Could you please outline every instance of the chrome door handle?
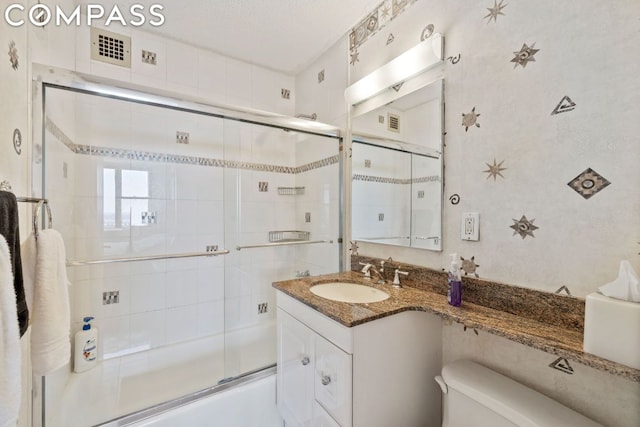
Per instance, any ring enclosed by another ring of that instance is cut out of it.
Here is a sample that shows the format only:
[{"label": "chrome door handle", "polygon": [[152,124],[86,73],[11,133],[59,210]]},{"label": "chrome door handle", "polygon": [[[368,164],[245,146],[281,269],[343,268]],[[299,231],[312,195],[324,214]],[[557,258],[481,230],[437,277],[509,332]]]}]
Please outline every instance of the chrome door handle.
[{"label": "chrome door handle", "polygon": [[321,379],[322,385],[326,386],[327,385],[331,382],[331,377],[327,375],[323,375]]},{"label": "chrome door handle", "polygon": [[306,366],[307,365],[311,362],[310,361],[309,357],[307,357],[305,356],[301,361],[302,365]]}]

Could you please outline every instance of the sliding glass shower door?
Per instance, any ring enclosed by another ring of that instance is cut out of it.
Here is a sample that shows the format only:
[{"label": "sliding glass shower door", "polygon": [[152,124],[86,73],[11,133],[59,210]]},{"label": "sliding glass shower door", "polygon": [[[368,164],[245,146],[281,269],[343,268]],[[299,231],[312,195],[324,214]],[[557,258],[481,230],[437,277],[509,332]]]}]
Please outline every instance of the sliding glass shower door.
[{"label": "sliding glass shower door", "polygon": [[339,271],[339,245],[337,239],[339,232],[339,139],[231,120],[225,120],[225,158],[229,167],[225,167],[225,214],[227,247],[232,251],[225,259],[225,371],[230,377],[272,365],[276,357],[275,293],[271,283],[306,275],[316,275]]},{"label": "sliding glass shower door", "polygon": [[33,189],[47,197],[54,212],[54,227],[60,231],[66,244],[70,285],[72,337],[81,328],[83,316],[94,316],[99,338],[98,363],[89,372],[73,373],[73,363],[44,378],[42,425],[94,425],[199,391],[276,363],[275,296],[272,281],[339,271],[339,139],[216,113],[143,94],[116,95],[43,84],[42,146],[37,143],[34,170],[42,171],[42,185]]}]

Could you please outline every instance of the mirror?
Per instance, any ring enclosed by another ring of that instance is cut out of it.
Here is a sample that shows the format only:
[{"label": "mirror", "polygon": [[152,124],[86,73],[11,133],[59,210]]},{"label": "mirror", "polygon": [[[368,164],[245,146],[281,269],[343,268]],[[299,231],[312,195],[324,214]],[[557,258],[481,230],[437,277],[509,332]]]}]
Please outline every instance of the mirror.
[{"label": "mirror", "polygon": [[[385,101],[366,100],[371,107],[384,102],[380,107],[364,108],[362,103],[351,110],[352,154],[352,240],[420,248],[438,251],[442,250],[443,140],[443,80],[422,75],[404,83],[413,90],[404,91],[393,88],[397,95],[395,99],[387,92],[376,96],[383,97]],[[428,84],[419,84],[431,80]]]}]

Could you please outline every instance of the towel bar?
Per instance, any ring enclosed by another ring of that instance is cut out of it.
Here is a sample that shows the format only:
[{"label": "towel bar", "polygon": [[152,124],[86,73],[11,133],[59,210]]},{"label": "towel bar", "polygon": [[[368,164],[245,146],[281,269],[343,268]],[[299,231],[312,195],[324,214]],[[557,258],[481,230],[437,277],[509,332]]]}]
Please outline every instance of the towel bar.
[{"label": "towel bar", "polygon": [[208,257],[228,254],[230,250],[219,250],[215,251],[183,253],[157,255],[116,258],[96,260],[84,260],[80,261],[74,260],[68,260],[66,265],[70,267],[75,266],[106,264],[122,262],[130,262],[143,261],[156,260],[173,259],[195,257]]}]

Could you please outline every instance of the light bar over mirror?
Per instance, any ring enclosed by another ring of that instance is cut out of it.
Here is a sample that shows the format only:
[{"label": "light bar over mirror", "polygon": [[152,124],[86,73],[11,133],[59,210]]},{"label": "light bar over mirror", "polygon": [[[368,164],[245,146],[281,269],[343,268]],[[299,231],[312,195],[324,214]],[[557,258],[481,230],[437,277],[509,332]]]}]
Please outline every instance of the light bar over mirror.
[{"label": "light bar over mirror", "polygon": [[441,34],[437,33],[427,39],[356,82],[346,89],[345,96],[349,106],[355,106],[370,98],[375,96],[412,77],[422,73],[434,67],[443,62],[443,51],[444,39]]}]

